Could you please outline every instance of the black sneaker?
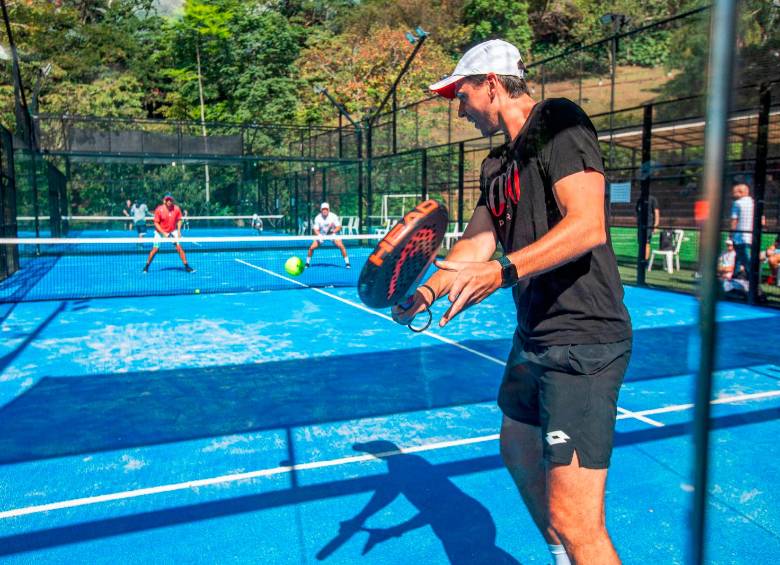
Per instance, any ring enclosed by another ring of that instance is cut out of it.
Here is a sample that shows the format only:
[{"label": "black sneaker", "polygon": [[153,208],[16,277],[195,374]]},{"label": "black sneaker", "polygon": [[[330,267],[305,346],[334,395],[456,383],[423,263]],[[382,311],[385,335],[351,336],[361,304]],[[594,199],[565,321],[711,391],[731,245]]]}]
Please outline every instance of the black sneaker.
[{"label": "black sneaker", "polygon": [[345,266],[346,269],[351,269],[351,265],[348,263],[346,263]]},{"label": "black sneaker", "polygon": [[148,274],[148,265],[145,265],[143,269],[143,273],[146,274]]},{"label": "black sneaker", "polygon": [[184,267],[186,272],[190,273],[195,272],[195,270],[187,264],[185,264]]}]

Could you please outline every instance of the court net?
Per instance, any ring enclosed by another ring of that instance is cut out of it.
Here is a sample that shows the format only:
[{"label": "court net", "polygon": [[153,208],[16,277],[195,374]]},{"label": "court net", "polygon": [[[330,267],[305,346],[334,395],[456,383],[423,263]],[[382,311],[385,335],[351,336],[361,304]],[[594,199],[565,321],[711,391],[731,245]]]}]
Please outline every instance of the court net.
[{"label": "court net", "polygon": [[[187,237],[181,237],[180,246],[194,272],[187,272],[172,238],[155,242],[153,237],[105,238],[26,238],[0,239],[0,254],[4,260],[18,264],[18,270],[0,282],[0,304],[45,300],[68,300],[115,297],[247,292],[316,287],[345,287],[356,286],[360,270],[380,237],[372,235],[325,236],[313,255],[311,266],[298,276],[289,275],[283,267],[288,258],[295,256],[304,260],[314,236]],[[351,267],[347,268],[335,240],[341,241],[347,251]],[[147,272],[142,272],[156,243],[158,249]]]},{"label": "court net", "polygon": [[[74,216],[59,217],[60,231],[53,230],[51,216],[38,216],[38,233],[44,236],[57,233],[73,237],[106,237],[107,232],[114,233],[120,236],[127,236],[131,233],[148,232],[150,236],[154,229],[153,218],[150,214],[143,222],[135,222],[131,216]],[[285,216],[281,215],[254,215],[227,215],[187,216],[183,218],[183,230],[194,235],[251,235],[270,231],[277,232],[283,229]],[[18,216],[17,221],[17,229],[20,236],[32,236],[35,232],[35,216]]]}]

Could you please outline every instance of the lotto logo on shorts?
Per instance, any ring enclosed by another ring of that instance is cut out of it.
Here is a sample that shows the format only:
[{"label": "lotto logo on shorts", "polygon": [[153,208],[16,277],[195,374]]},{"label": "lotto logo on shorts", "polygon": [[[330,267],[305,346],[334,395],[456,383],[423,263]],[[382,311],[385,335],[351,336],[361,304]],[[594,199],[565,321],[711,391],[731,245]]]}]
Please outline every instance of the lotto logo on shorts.
[{"label": "lotto logo on shorts", "polygon": [[545,439],[549,445],[553,445],[565,443],[570,438],[564,431],[558,430],[559,431],[547,432]]}]

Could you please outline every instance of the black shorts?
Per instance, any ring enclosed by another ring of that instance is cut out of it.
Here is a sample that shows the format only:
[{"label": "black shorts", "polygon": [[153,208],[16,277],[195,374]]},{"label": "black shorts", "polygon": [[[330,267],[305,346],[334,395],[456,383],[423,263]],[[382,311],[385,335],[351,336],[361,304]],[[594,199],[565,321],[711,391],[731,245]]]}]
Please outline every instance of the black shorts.
[{"label": "black shorts", "polygon": [[136,221],[134,225],[135,229],[136,230],[138,234],[145,234],[147,230],[146,222],[144,221]]},{"label": "black shorts", "polygon": [[631,339],[607,344],[559,345],[547,347],[524,346],[516,333],[498,396],[499,407],[508,418],[541,428],[544,458],[551,463],[570,464],[575,450],[581,467],[600,469],[608,468],[612,450],[618,395],[631,354]]}]

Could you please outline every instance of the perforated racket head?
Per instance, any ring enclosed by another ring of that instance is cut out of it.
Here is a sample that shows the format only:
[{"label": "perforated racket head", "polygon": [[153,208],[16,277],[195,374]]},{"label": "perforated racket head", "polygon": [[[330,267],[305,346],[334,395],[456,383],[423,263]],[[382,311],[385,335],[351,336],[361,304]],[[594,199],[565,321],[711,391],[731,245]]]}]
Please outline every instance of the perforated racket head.
[{"label": "perforated racket head", "polygon": [[403,219],[391,229],[376,247],[362,269],[358,283],[358,289],[361,300],[367,305],[374,308],[386,308],[404,302],[436,256],[445,234],[448,222],[447,210],[443,205],[433,200],[427,200],[405,215]]}]

